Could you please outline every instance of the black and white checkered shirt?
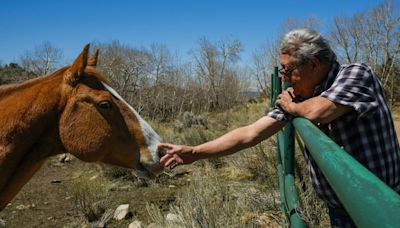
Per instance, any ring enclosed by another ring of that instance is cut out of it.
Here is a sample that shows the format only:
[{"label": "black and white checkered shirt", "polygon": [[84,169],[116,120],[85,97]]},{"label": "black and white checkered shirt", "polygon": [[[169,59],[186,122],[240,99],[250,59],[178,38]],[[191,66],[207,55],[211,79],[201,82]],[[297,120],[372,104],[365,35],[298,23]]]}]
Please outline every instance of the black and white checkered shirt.
[{"label": "black and white checkered shirt", "polygon": [[[341,147],[389,186],[400,194],[400,154],[399,145],[392,117],[388,107],[380,81],[368,66],[364,64],[357,64],[341,65],[334,63],[326,78],[314,91],[314,96],[321,96],[335,103],[350,106],[355,110],[338,118],[327,124],[317,126]],[[325,178],[307,149],[303,152],[307,162],[309,174],[313,185],[318,195],[331,207],[342,207],[337,197]],[[291,120],[294,117],[283,111],[277,106],[266,115],[281,121]]]}]

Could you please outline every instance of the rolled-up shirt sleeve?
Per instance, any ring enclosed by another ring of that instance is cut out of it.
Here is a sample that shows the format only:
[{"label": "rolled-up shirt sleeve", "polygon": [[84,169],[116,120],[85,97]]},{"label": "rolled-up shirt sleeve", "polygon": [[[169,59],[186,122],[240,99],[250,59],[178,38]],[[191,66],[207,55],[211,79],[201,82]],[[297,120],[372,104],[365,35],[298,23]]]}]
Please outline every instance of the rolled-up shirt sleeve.
[{"label": "rolled-up shirt sleeve", "polygon": [[376,98],[373,84],[373,76],[371,71],[366,65],[362,64],[351,64],[341,70],[338,75],[331,87],[325,91],[320,94],[320,96],[325,98],[335,103],[336,103],[352,107],[357,113],[358,117],[362,117],[367,113],[375,110],[378,106],[378,102]]},{"label": "rolled-up shirt sleeve", "polygon": [[279,106],[275,106],[272,110],[268,111],[266,111],[265,115],[275,119],[279,121],[289,121],[293,119],[293,117],[292,115],[288,113],[283,111]]}]

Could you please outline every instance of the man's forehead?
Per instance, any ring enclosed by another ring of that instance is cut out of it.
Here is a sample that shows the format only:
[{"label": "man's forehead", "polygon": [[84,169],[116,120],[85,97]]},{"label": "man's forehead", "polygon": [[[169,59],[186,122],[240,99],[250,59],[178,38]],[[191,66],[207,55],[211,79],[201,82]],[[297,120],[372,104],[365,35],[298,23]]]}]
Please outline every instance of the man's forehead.
[{"label": "man's forehead", "polygon": [[292,56],[288,54],[282,53],[281,52],[280,59],[280,64],[283,65],[290,65],[294,63],[295,63],[296,59]]}]

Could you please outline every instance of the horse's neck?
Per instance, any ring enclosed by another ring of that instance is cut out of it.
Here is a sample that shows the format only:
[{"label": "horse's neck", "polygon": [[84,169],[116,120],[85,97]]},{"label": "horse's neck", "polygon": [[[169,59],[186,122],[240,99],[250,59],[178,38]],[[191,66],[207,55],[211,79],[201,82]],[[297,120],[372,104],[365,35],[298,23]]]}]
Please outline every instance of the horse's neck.
[{"label": "horse's neck", "polygon": [[16,170],[21,168],[21,164],[25,164],[27,159],[31,159],[32,163],[43,160],[51,154],[53,150],[59,150],[61,145],[57,132],[58,126],[59,106],[61,97],[60,86],[62,78],[58,77],[50,77],[35,81],[27,82],[28,84],[15,85],[2,90],[0,90],[0,183],[0,192],[15,175]]}]

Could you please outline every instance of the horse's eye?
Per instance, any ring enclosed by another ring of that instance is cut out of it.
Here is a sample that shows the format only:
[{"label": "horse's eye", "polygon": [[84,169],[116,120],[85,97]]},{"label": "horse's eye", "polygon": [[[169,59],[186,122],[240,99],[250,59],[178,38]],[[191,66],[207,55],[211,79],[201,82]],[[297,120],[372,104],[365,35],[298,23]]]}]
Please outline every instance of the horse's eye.
[{"label": "horse's eye", "polygon": [[99,107],[103,109],[109,109],[113,106],[112,105],[110,101],[100,101],[98,104]]}]

